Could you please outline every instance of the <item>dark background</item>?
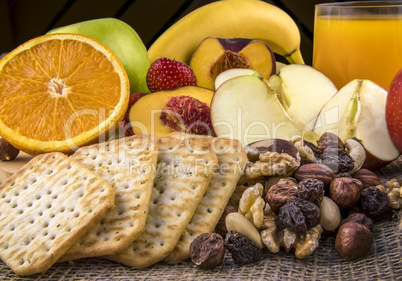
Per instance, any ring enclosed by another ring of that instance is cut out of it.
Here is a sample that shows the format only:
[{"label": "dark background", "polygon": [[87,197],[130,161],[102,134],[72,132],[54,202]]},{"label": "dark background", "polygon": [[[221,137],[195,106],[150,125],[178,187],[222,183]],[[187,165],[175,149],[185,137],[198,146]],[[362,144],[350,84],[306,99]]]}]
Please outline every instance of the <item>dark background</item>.
[{"label": "dark background", "polygon": [[[30,39],[44,34],[51,29],[86,20],[107,17],[113,17],[123,20],[134,28],[148,48],[157,37],[173,23],[196,8],[215,1],[209,0],[0,0],[0,54],[10,51],[19,45]],[[288,13],[296,22],[301,33],[301,50],[306,63],[311,65],[313,42],[314,12],[314,6],[318,3],[338,1],[298,0],[263,0],[279,7]]]}]

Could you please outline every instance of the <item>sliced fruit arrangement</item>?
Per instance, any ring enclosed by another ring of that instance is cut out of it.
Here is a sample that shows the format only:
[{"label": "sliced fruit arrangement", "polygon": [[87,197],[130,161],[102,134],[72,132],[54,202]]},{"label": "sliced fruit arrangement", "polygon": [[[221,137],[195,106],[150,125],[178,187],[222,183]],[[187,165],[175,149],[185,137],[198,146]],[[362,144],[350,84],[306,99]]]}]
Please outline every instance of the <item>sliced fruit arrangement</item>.
[{"label": "sliced fruit arrangement", "polygon": [[275,56],[270,47],[263,41],[240,38],[227,38],[209,37],[204,39],[191,57],[189,65],[194,71],[199,86],[214,89],[214,83],[217,76],[222,72],[228,69],[237,68],[250,68],[256,70],[263,78],[268,78],[276,72],[276,65]]},{"label": "sliced fruit arrangement", "polygon": [[119,122],[123,119],[128,103],[130,90],[128,77],[124,68],[115,54],[108,48],[98,41],[86,36],[75,34],[51,34],[35,38],[21,45],[4,57],[0,62],[0,135],[14,146],[19,149],[30,154],[36,154],[54,151],[70,153],[81,146],[97,141],[100,135],[106,134]]},{"label": "sliced fruit arrangement", "polygon": [[157,39],[148,50],[150,60],[152,62],[161,57],[166,57],[187,63],[189,62],[191,56],[204,39],[211,36],[226,38],[242,38],[257,39],[265,42],[269,45],[273,52],[285,57],[290,63],[304,63],[300,50],[300,33],[298,27],[290,16],[278,7],[263,1],[253,0],[225,0],[207,4],[191,12],[174,24]]},{"label": "sliced fruit arrangement", "polygon": [[61,33],[73,33],[88,36],[97,40],[111,49],[116,54],[126,71],[130,81],[130,92],[140,92],[149,93],[145,79],[146,73],[150,65],[146,48],[142,40],[133,28],[123,21],[113,18],[101,18],[99,19],[85,21],[54,29],[48,32],[48,34]]}]

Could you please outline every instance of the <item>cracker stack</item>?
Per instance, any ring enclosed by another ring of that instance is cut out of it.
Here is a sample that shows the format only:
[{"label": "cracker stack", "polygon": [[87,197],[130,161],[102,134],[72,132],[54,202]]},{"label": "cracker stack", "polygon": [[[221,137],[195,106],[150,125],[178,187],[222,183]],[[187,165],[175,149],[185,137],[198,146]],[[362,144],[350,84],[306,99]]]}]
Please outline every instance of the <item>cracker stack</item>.
[{"label": "cracker stack", "polygon": [[153,181],[155,175],[158,151],[154,138],[149,135],[138,135],[81,148],[76,151],[71,157],[112,185],[116,193],[116,207],[112,210],[93,228],[74,245],[59,261],[63,261],[89,257],[95,257],[115,254],[126,248],[140,235],[144,228],[151,196]]},{"label": "cracker stack", "polygon": [[[207,136],[199,136],[198,138],[203,139],[208,142],[212,151],[214,151],[218,158],[218,171],[213,174],[209,185],[190,222],[183,233],[174,249],[164,260],[169,263],[177,263],[185,260],[190,257],[189,250],[191,242],[199,235],[203,233],[208,233],[213,231],[221,216],[230,198],[236,187],[238,181],[247,162],[247,156],[240,142],[236,140],[221,138],[215,138]],[[180,137],[180,134],[174,133],[175,137]],[[181,135],[187,138],[189,136]]]},{"label": "cracker stack", "polygon": [[4,182],[0,187],[0,257],[17,275],[29,275],[46,271],[83,235],[113,208],[115,195],[114,190],[111,185],[95,174],[86,169],[80,164],[61,153],[51,153],[37,156]]},{"label": "cracker stack", "polygon": [[193,215],[207,188],[218,163],[216,155],[211,149],[210,140],[190,137],[183,140],[170,136],[159,139],[158,144],[159,148],[158,167],[154,182],[151,201],[145,228],[142,234],[128,247],[118,254],[106,257],[111,259],[136,268],[145,268],[165,258],[174,248]]}]

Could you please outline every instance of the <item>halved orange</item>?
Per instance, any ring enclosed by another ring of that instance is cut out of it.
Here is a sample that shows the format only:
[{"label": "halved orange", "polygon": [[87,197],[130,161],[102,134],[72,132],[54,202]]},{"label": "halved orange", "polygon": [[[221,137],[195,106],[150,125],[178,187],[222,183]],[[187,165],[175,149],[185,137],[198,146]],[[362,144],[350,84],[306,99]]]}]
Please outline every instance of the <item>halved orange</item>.
[{"label": "halved orange", "polygon": [[70,154],[79,147],[95,142],[115,127],[123,118],[128,105],[129,95],[129,81],[124,68],[115,54],[108,48],[98,41],[86,36],[75,34],[51,34],[35,38],[21,45],[0,60],[0,136],[21,150],[32,155],[54,151],[58,151]]}]

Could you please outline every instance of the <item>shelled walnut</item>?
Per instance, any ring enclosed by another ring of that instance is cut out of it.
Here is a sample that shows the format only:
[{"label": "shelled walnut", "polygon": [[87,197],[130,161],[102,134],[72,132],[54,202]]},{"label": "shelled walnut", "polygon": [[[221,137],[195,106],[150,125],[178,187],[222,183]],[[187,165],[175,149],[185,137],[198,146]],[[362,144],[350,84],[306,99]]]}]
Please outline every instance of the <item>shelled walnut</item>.
[{"label": "shelled walnut", "polygon": [[389,205],[394,209],[401,209],[402,207],[402,190],[401,186],[402,184],[402,180],[394,179],[392,179],[388,181],[387,180],[386,185],[389,189],[387,193],[387,197]]},{"label": "shelled walnut", "polygon": [[259,183],[246,189],[243,193],[241,198],[239,202],[239,206],[238,211],[251,221],[257,228],[261,227],[263,220],[263,214],[265,203],[262,197],[263,190],[263,186]]}]

